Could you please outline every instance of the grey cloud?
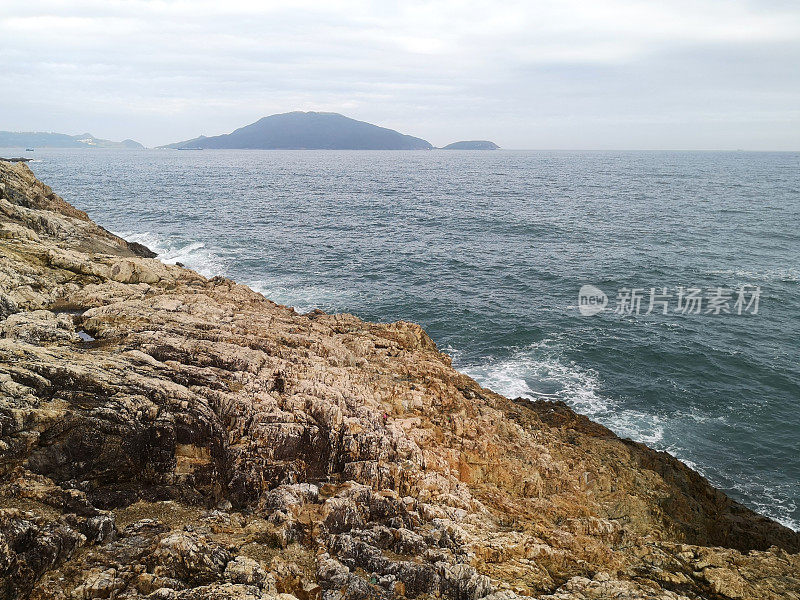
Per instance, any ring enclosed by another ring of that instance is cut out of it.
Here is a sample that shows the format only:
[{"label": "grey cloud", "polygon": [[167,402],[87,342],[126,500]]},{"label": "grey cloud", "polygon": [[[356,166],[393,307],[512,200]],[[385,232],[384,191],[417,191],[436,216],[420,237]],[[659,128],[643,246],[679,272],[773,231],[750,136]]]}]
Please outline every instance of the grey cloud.
[{"label": "grey cloud", "polygon": [[800,84],[800,5],[775,1],[728,3],[678,0],[666,4],[625,1],[491,2],[412,2],[379,4],[351,1],[285,3],[230,1],[135,2],[80,0],[71,3],[32,0],[0,6],[0,58],[4,66],[4,87],[15,91],[0,97],[0,129],[45,129],[74,133],[88,130],[98,136],[117,139],[133,137],[149,145],[229,131],[271,113],[299,109],[331,110],[387,126],[443,144],[467,137],[489,138],[508,148],[716,148],[799,149],[800,125],[796,105]]}]

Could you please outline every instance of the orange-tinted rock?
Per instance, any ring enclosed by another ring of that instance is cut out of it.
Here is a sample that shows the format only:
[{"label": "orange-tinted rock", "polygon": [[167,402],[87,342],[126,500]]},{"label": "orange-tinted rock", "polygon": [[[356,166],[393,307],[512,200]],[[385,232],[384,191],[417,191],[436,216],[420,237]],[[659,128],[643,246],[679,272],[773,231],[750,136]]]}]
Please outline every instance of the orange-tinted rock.
[{"label": "orange-tinted rock", "polygon": [[372,324],[349,315],[299,314],[225,278],[207,279],[191,271],[144,257],[146,251],[106,232],[41,184],[24,164],[0,163],[0,595],[42,598],[112,597],[325,599],[440,595],[457,600],[508,600],[522,595],[555,598],[791,598],[800,595],[800,535],[732,501],[675,458],[626,441],[561,404],[505,399],[457,372],[422,329],[410,323]]}]

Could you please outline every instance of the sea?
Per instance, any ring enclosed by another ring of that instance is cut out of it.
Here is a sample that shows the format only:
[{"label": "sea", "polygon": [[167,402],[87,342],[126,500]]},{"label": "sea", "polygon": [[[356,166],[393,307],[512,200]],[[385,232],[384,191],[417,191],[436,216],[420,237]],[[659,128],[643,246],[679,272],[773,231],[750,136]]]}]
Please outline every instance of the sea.
[{"label": "sea", "polygon": [[166,262],[180,262],[206,276],[228,276],[297,311],[349,312],[372,321],[408,320],[420,323],[460,370],[505,396],[560,400],[621,435],[675,455],[738,501],[794,529],[800,528],[800,153],[555,151],[301,151],[36,149],[30,168],[57,192],[109,230],[150,247]]}]

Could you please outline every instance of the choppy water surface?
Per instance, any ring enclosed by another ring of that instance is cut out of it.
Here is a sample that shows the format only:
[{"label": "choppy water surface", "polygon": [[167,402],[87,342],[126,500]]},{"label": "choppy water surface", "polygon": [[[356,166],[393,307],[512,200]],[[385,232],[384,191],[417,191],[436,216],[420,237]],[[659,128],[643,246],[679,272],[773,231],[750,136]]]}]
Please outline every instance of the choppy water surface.
[{"label": "choppy water surface", "polygon": [[[678,456],[738,500],[797,529],[800,520],[800,153],[511,152],[139,151],[38,150],[30,167],[59,193],[108,228],[208,275],[225,274],[299,310],[349,311],[369,320],[411,320],[421,323],[461,369],[489,387],[508,396],[559,398],[617,432]],[[580,315],[576,307],[579,287],[593,283],[614,299],[619,288],[760,286],[762,292],[758,315]]]}]

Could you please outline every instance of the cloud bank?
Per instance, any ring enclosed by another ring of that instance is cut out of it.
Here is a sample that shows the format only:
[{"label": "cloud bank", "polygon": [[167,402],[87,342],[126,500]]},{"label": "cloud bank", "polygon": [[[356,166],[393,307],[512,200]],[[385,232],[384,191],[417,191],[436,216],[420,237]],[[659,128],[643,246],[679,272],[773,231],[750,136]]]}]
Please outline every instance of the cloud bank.
[{"label": "cloud bank", "polygon": [[0,48],[4,92],[0,97],[0,129],[91,133],[110,140],[131,137],[151,146],[194,137],[228,132],[268,114],[293,110],[329,110],[400,130],[441,145],[464,138],[490,138],[506,148],[800,149],[800,3],[775,1],[728,2],[707,0],[659,2],[621,1],[450,2],[366,2],[346,0],[323,2],[187,1],[31,0],[0,5]]}]

